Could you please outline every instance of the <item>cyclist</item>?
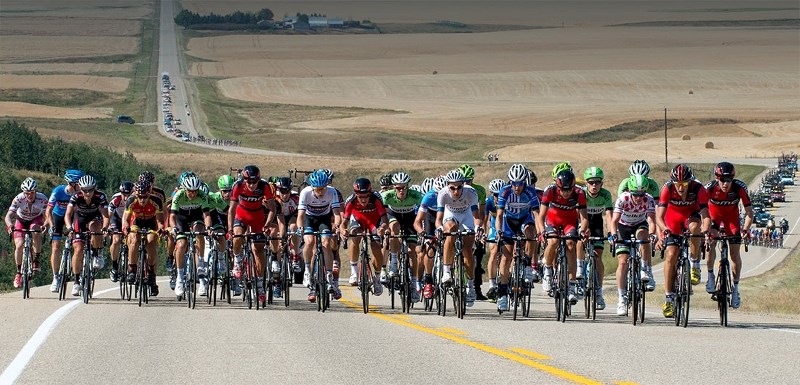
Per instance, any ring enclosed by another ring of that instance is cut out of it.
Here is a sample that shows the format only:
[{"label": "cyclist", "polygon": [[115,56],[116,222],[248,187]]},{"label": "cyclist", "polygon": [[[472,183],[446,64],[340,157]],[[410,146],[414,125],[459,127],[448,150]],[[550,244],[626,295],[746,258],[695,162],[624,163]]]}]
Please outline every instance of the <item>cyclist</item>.
[{"label": "cyclist", "polygon": [[[276,199],[277,211],[282,215],[284,223],[287,227],[288,240],[290,246],[289,253],[291,260],[292,270],[297,273],[302,272],[302,267],[299,262],[299,253],[298,249],[300,242],[299,236],[297,234],[297,227],[296,220],[299,201],[299,195],[296,191],[292,190],[293,183],[290,177],[282,177],[277,180],[276,186],[278,194]],[[279,286],[276,290],[280,290]]]},{"label": "cyclist", "polygon": [[[715,167],[714,171],[715,179],[706,185],[709,197],[708,210],[712,222],[710,231],[711,237],[711,242],[707,260],[708,277],[706,291],[712,293],[716,292],[714,273],[714,264],[716,256],[716,242],[713,238],[718,235],[722,225],[726,235],[737,237],[729,242],[729,252],[733,282],[733,289],[731,293],[731,306],[735,309],[740,307],[741,301],[738,286],[741,270],[740,244],[743,236],[747,235],[753,220],[753,212],[746,184],[742,181],[735,178],[735,166],[728,162],[720,162]],[[739,206],[740,202],[745,209],[745,220],[741,227],[739,219],[740,214]]]},{"label": "cyclist", "polygon": [[[474,254],[475,260],[475,282],[476,300],[484,301],[488,299],[487,297],[483,295],[481,288],[483,282],[482,277],[485,272],[482,267],[482,261],[485,254],[485,244],[483,238],[479,239],[476,239]],[[464,175],[466,179],[465,184],[474,188],[478,196],[479,208],[479,215],[480,223],[483,224],[485,207],[484,207],[487,195],[484,187],[478,184],[473,183],[475,172],[473,168],[467,164],[463,164],[459,169]]]},{"label": "cyclist", "polygon": [[391,183],[392,174],[388,173],[387,174],[383,174],[379,179],[380,189],[379,193],[382,193],[391,189],[392,187],[392,181]]},{"label": "cyclist", "polygon": [[780,228],[782,233],[785,234],[789,231],[789,224],[787,218],[782,218],[780,222]]},{"label": "cyclist", "polygon": [[53,273],[53,281],[50,287],[51,292],[57,292],[60,284],[60,278],[58,274],[61,262],[61,238],[65,222],[64,217],[71,196],[79,190],[78,183],[83,174],[80,170],[66,170],[64,177],[67,184],[56,186],[51,193],[45,215],[45,227],[50,228],[51,240],[51,256],[50,260]]},{"label": "cyclist", "polygon": [[[530,239],[535,239],[537,234],[536,221],[540,204],[539,198],[534,187],[527,184],[529,174],[527,168],[521,164],[515,164],[510,167],[507,176],[511,185],[507,185],[500,190],[496,208],[497,215],[495,223],[496,231],[503,245],[501,249],[502,254],[500,264],[500,282],[497,297],[498,310],[507,312],[509,304],[509,291],[510,267],[513,260],[512,257],[514,242],[512,238],[519,233]],[[531,262],[526,260],[523,275],[526,282],[533,283],[533,270],[531,266]],[[534,249],[533,242],[527,241],[524,248],[526,256],[521,257],[528,258],[533,255]]]},{"label": "cyclist", "polygon": [[[217,179],[218,192],[208,193],[208,200],[210,208],[209,213],[211,217],[211,236],[215,237],[217,242],[217,250],[219,258],[223,258],[226,243],[226,239],[224,234],[228,234],[228,214],[233,186],[235,181],[231,175],[222,175]],[[231,288],[235,296],[240,295],[241,291],[238,282],[231,282]],[[211,249],[207,246],[204,251],[204,258],[208,261]],[[217,266],[221,269],[231,264],[219,262]]]},{"label": "cyclist", "polygon": [[[210,206],[207,195],[200,190],[201,182],[199,178],[192,175],[184,178],[180,188],[174,196],[170,208],[170,226],[173,230],[173,236],[175,236],[175,253],[176,257],[175,264],[177,270],[175,292],[176,296],[181,297],[184,293],[184,277],[186,273],[186,259],[182,257],[186,254],[188,247],[187,236],[179,233],[190,232],[203,232],[211,225]],[[197,293],[202,296],[207,294],[206,265],[205,260],[200,256],[205,247],[204,236],[196,236],[195,241],[195,255],[189,257],[194,258],[200,288]]]},{"label": "cyclist", "polygon": [[489,289],[486,294],[488,300],[493,303],[497,301],[497,296],[498,286],[496,277],[499,266],[497,238],[496,220],[497,208],[497,201],[499,197],[499,192],[508,184],[502,179],[493,179],[489,185],[489,191],[492,195],[487,198],[485,203],[484,222],[484,226],[488,231],[485,242],[489,244],[489,259],[487,264],[489,279]]},{"label": "cyclist", "polygon": [[[609,229],[612,235],[609,240],[612,244],[616,239],[629,240],[634,234],[638,240],[647,240],[651,234],[656,233],[655,214],[655,199],[646,192],[648,182],[646,177],[637,174],[630,177],[626,189],[617,199],[614,205],[612,218],[609,222]],[[615,254],[619,261],[616,272],[618,295],[617,315],[622,316],[627,315],[627,307],[625,303],[627,280],[627,265],[630,252],[628,245],[617,245]],[[649,265],[642,258],[640,268],[642,272],[641,276],[643,281],[649,276],[646,272],[651,272]],[[654,286],[654,281],[650,278],[645,284]],[[653,290],[648,287],[648,291]]]},{"label": "cyclist", "polygon": [[[241,172],[242,178],[234,184],[231,196],[228,218],[228,228],[232,230],[235,235],[250,233],[254,235],[252,251],[255,261],[258,300],[263,302],[267,299],[262,279],[266,265],[265,243],[264,232],[276,216],[275,195],[274,188],[261,178],[259,168],[254,165],[246,165]],[[245,240],[241,237],[234,237],[233,242],[233,250],[235,257],[233,273],[235,278],[240,279],[242,268],[242,247]]]},{"label": "cyclist", "polygon": [[[461,171],[457,169],[449,171],[445,179],[446,187],[439,191],[437,198],[437,206],[436,227],[437,231],[451,232],[456,231],[474,231],[474,233],[463,236],[462,250],[464,269],[467,275],[468,283],[466,294],[466,306],[471,307],[476,299],[476,293],[474,285],[475,262],[473,256],[473,247],[476,236],[479,238],[483,236],[483,231],[478,212],[478,199],[476,191],[471,187],[465,184],[466,179]],[[455,237],[446,237],[443,243],[443,260],[444,264],[442,278],[443,283],[448,284],[452,283],[452,266],[455,255]]]},{"label": "cyclist", "polygon": [[[431,237],[435,235],[437,211],[437,201],[439,192],[444,188],[445,182],[443,177],[438,177],[431,180],[429,189],[423,197],[414,222],[414,228],[417,232],[419,240],[427,236]],[[436,248],[433,241],[429,240],[421,243],[419,252],[417,253],[424,256],[423,261],[424,269],[423,280],[423,298],[428,299],[432,298],[434,291],[432,273]]]},{"label": "cyclist", "polygon": [[[140,181],[134,187],[134,196],[127,200],[121,223],[122,232],[128,234],[128,240],[129,250],[137,254],[140,244],[140,236],[135,233],[141,229],[152,231],[146,235],[146,242],[147,284],[150,288],[150,296],[157,296],[159,292],[156,282],[156,275],[157,233],[163,231],[164,227],[161,209],[162,205],[158,197],[151,193],[152,186],[146,181]],[[128,257],[128,265],[127,282],[135,282],[138,258]]]},{"label": "cyclist", "polygon": [[[332,271],[335,282],[338,281],[339,277],[340,263],[340,257],[339,252],[340,246],[338,235],[336,232],[331,240],[330,249],[331,247],[333,258],[333,266]],[[334,172],[330,169],[321,169],[328,177],[328,184],[336,190],[337,197],[341,207],[340,207],[343,211],[345,199],[344,201],[343,196],[341,191],[332,184],[335,176]],[[380,194],[375,191],[375,195],[380,199]]]},{"label": "cyclist", "polygon": [[[420,298],[421,286],[418,279],[422,270],[422,265],[418,259],[416,248],[418,241],[414,227],[414,223],[417,211],[422,201],[422,194],[409,188],[411,177],[403,171],[395,173],[392,177],[393,189],[383,192],[382,197],[387,210],[388,226],[392,235],[399,235],[402,229],[407,238],[409,264],[411,279],[414,289],[411,294],[412,302],[418,302]],[[401,243],[399,239],[392,239],[389,244],[390,252],[390,275],[397,275],[398,255]],[[351,274],[351,285],[353,279]]]},{"label": "cyclist", "polygon": [[[162,206],[161,208],[162,214],[162,221],[165,225],[170,223],[170,210],[173,196],[168,196],[163,189],[156,186],[155,175],[149,171],[143,171],[137,178],[137,182],[144,182],[149,183],[151,187],[150,192],[152,196],[159,199]],[[174,239],[168,232],[166,238],[167,240],[166,245],[168,258],[166,262],[167,266],[167,270],[170,274],[170,289],[174,290],[175,285],[174,262],[174,248],[175,244]],[[158,263],[158,253],[155,256],[155,263]]]},{"label": "cyclist", "polygon": [[[656,222],[662,233],[657,246],[666,249],[665,269],[664,267],[666,300],[662,307],[662,312],[665,317],[670,318],[674,317],[674,282],[676,271],[677,259],[681,243],[680,237],[686,229],[692,234],[698,234],[707,232],[710,226],[710,219],[708,215],[708,193],[704,186],[694,178],[691,168],[685,164],[677,164],[671,172],[671,178],[663,187],[656,207]],[[692,262],[691,275],[691,283],[696,286],[700,281],[700,240],[692,237],[690,247],[690,258]]]},{"label": "cyclist", "polygon": [[[651,195],[655,199],[659,198],[660,190],[660,185],[653,179],[649,177],[651,169],[648,163],[644,160],[635,160],[629,167],[629,176],[639,175],[645,177],[647,181],[646,188],[646,192]],[[617,196],[619,196],[625,191],[627,191],[628,185],[628,179],[623,179],[618,188],[617,192]],[[644,254],[649,254],[649,252]]]},{"label": "cyclist", "polygon": [[[73,243],[74,256],[72,262],[75,279],[71,295],[79,296],[82,288],[80,284],[90,284],[80,282],[80,272],[83,267],[83,254],[86,240],[83,233],[88,231],[95,232],[107,231],[109,221],[108,212],[108,200],[103,192],[96,190],[96,181],[91,175],[84,175],[79,180],[80,191],[71,197],[65,215],[65,223],[70,232],[74,232]],[[104,258],[100,253],[103,243],[101,235],[92,235],[90,241],[91,254],[93,258],[93,269],[98,270],[102,269],[104,265]]]},{"label": "cyclist", "polygon": [[[382,245],[376,238],[384,232],[387,226],[388,220],[386,208],[381,201],[373,193],[370,180],[366,178],[357,178],[353,185],[353,193],[346,200],[343,219],[348,221],[348,226],[339,228],[343,238],[348,235],[357,235],[365,231],[371,234],[371,247],[373,255],[373,269],[375,273],[373,277],[373,294],[379,297],[382,293],[382,287],[378,273],[378,267],[383,265]],[[351,276],[349,282],[353,287],[358,285],[358,263],[361,238],[355,236],[350,252]]]},{"label": "cyclist", "polygon": [[128,181],[123,181],[119,187],[119,191],[112,196],[109,202],[109,215],[110,219],[109,230],[112,234],[112,242],[110,246],[110,251],[112,263],[110,274],[110,278],[112,282],[117,282],[119,277],[119,254],[120,246],[123,241],[123,235],[115,232],[121,232],[123,227],[122,222],[122,218],[124,214],[129,196],[132,192],[134,186],[132,182]]},{"label": "cyclist", "polygon": [[[614,202],[611,192],[603,187],[604,173],[602,169],[598,167],[590,167],[585,169],[583,174],[585,183],[584,191],[586,195],[587,203],[587,214],[589,222],[590,237],[605,237],[604,228],[603,223],[611,223],[611,214],[614,208]],[[597,283],[596,302],[598,311],[605,309],[605,304],[602,293],[603,283],[603,279],[605,271],[602,256],[604,248],[604,241],[599,241],[592,244],[593,255],[594,259],[594,265],[600,278]],[[585,263],[586,253],[584,247],[584,241],[578,241],[577,258],[577,278],[582,280],[585,267]],[[580,286],[578,291],[582,291],[582,286]],[[583,294],[579,292],[579,298]]]},{"label": "cyclist", "polygon": [[[13,199],[5,217],[5,221],[9,234],[14,230],[22,230],[41,231],[45,221],[45,214],[48,204],[48,197],[37,191],[38,183],[32,178],[28,177],[22,182],[20,187],[22,192]],[[22,279],[21,269],[24,244],[24,233],[14,231],[16,272],[13,283],[15,288],[21,287]],[[42,248],[42,232],[32,233],[33,244],[32,269],[34,274],[39,272]]]},{"label": "cyclist", "polygon": [[[575,174],[569,168],[563,167],[555,176],[555,183],[547,187],[544,192],[537,221],[537,228],[543,229],[542,235],[558,235],[558,229],[561,228],[564,236],[576,237],[580,234],[587,234],[588,220],[586,212],[586,196],[584,191],[576,186]],[[545,247],[544,258],[544,278],[542,284],[543,292],[548,293],[551,289],[551,285],[553,273],[553,266],[559,246],[559,238],[549,238]],[[569,290],[568,299],[573,304],[577,303],[578,299],[576,292],[576,242],[572,240],[566,240],[566,254],[569,276]],[[579,222],[579,229],[575,227]]]},{"label": "cyclist", "polygon": [[328,175],[324,172],[316,171],[309,176],[308,181],[309,185],[300,192],[296,227],[304,229],[304,239],[305,245],[303,251],[305,266],[303,285],[311,288],[307,299],[312,303],[316,301],[316,291],[311,285],[311,264],[316,244],[316,238],[311,232],[321,232],[322,247],[327,277],[329,284],[328,289],[333,295],[335,299],[341,298],[341,293],[338,288],[338,284],[333,281],[332,267],[333,267],[331,244],[332,233],[336,232],[341,222],[340,205],[335,188],[328,185],[329,181]]}]

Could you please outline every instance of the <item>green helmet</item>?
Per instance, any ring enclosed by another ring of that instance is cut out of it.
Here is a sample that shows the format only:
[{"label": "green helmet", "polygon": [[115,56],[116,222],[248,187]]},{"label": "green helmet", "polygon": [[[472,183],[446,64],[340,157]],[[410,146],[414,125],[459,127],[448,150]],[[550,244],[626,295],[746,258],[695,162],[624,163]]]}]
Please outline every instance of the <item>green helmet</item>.
[{"label": "green helmet", "polygon": [[235,181],[233,177],[229,175],[224,175],[220,176],[217,182],[218,188],[221,190],[228,190],[233,188],[233,183],[234,185]]},{"label": "green helmet", "polygon": [[627,183],[627,187],[628,191],[632,192],[637,191],[643,191],[647,190],[647,177],[640,175],[633,175],[628,178]]},{"label": "green helmet", "polygon": [[474,179],[475,170],[469,165],[467,164],[463,164],[463,165],[459,167],[459,169],[468,181],[470,181]]},{"label": "green helmet", "polygon": [[552,173],[552,177],[555,181],[557,175],[562,171],[567,170],[572,171],[571,163],[567,161],[559,163],[553,168]]},{"label": "green helmet", "polygon": [[604,174],[602,169],[598,167],[588,167],[584,172],[583,177],[584,175],[584,180],[588,181],[590,179],[594,178],[598,178],[602,180],[604,178]]}]

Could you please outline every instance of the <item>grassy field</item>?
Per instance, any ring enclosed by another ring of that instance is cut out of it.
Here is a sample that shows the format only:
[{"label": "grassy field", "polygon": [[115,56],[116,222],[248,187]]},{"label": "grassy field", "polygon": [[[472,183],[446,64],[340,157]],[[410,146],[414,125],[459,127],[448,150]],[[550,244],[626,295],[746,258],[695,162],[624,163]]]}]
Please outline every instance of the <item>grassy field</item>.
[{"label": "grassy field", "polygon": [[0,91],[0,101],[13,101],[44,105],[62,107],[86,107],[90,106],[97,107],[107,106],[116,99],[120,99],[120,96],[116,94],[89,90],[75,89],[4,89]]},{"label": "grassy field", "polygon": [[538,29],[551,27],[518,25],[480,24],[468,24],[456,22],[435,22],[433,23],[381,23],[378,27],[381,34],[404,34],[427,33],[478,33]]}]

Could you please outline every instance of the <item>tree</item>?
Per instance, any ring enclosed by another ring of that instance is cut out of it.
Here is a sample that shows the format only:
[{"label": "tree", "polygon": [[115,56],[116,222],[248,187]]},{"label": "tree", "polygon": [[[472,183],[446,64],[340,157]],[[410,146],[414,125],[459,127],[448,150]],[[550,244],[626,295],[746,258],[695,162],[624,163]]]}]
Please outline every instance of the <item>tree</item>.
[{"label": "tree", "polygon": [[272,11],[268,8],[264,8],[257,12],[257,20],[260,21],[269,20],[273,20],[274,15]]}]

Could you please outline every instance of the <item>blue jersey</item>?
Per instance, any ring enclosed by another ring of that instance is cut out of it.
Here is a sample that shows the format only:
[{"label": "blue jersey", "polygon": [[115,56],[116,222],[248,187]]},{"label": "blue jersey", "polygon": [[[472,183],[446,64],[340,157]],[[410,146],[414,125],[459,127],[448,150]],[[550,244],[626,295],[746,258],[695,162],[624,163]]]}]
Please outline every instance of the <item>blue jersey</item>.
[{"label": "blue jersey", "polygon": [[59,185],[53,189],[48,202],[48,206],[53,206],[52,214],[58,216],[62,217],[65,215],[67,207],[71,197],[71,195],[67,193],[66,189],[69,185]]},{"label": "blue jersey", "polygon": [[497,204],[497,208],[504,209],[504,214],[506,218],[519,220],[528,218],[533,210],[538,210],[540,203],[538,195],[535,189],[531,186],[526,186],[521,194],[517,195],[513,190],[512,185],[507,185],[500,191]]},{"label": "blue jersey", "polygon": [[437,214],[438,200],[437,202],[438,194],[432,189],[423,196],[419,209],[428,211],[428,219],[431,220],[431,216],[435,220]]},{"label": "blue jersey", "polygon": [[487,238],[490,241],[496,241],[497,237],[496,238],[497,231],[495,226],[497,207],[496,208],[495,200],[493,196],[488,196],[485,201],[485,216],[489,218],[489,226]]}]

